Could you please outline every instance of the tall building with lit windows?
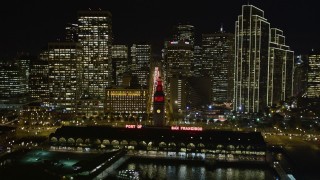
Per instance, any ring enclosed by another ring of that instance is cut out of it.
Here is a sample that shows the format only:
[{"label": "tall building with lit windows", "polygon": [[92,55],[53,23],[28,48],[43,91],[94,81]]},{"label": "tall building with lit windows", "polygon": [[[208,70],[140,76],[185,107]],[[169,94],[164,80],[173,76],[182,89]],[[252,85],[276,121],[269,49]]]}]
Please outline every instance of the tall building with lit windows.
[{"label": "tall building with lit windows", "polygon": [[0,97],[5,98],[17,97],[18,96],[25,95],[27,92],[27,90],[24,83],[24,79],[23,74],[20,69],[17,65],[11,62],[1,62],[0,65]]},{"label": "tall building with lit windows", "polygon": [[78,73],[79,65],[82,60],[82,45],[78,43],[68,42],[54,42],[52,43],[48,43],[48,50],[46,54],[47,55],[46,59],[47,59],[49,71],[48,74],[49,100],[49,106],[55,109],[60,109],[64,112],[72,113],[76,113],[77,107],[77,99],[79,96],[78,85],[79,79]]},{"label": "tall building with lit windows", "polygon": [[173,39],[174,41],[178,41],[189,42],[193,47],[195,44],[195,35],[194,30],[195,32],[195,27],[193,25],[189,24],[179,24],[174,27],[174,32]]},{"label": "tall building with lit windows", "polygon": [[128,70],[129,63],[128,52],[128,47],[125,45],[113,45],[112,48],[112,74],[113,84],[120,86],[122,85],[123,76]]},{"label": "tall building with lit windows", "polygon": [[65,28],[65,40],[69,42],[69,41],[73,42],[77,42],[78,40],[78,32],[79,28],[78,24],[72,23],[68,23]]},{"label": "tall building with lit windows", "polygon": [[293,95],[293,87],[294,57],[294,53],[285,43],[285,37],[282,30],[275,28],[271,28],[270,48],[269,67],[268,66],[269,71],[268,82],[268,105],[271,106],[285,100]]},{"label": "tall building with lit windows", "polygon": [[176,113],[181,112],[178,114],[173,116],[183,115],[185,112],[187,102],[186,95],[186,79],[192,76],[191,65],[193,58],[193,46],[189,42],[185,41],[167,41],[165,46],[166,48],[166,52],[164,57],[165,61],[165,70],[166,74],[165,81],[165,91],[168,102],[169,108],[169,112]]},{"label": "tall building with lit windows", "polygon": [[19,109],[30,100],[27,95],[27,91],[25,81],[24,73],[21,68],[21,67],[16,64],[12,62],[7,62],[3,61],[5,62],[0,62],[0,109],[12,109],[17,110]]},{"label": "tall building with lit windows", "polygon": [[228,78],[233,75],[232,70],[233,72],[234,50],[234,34],[224,32],[222,27],[219,32],[214,33],[210,34],[202,34],[202,41],[203,55],[202,59],[203,61],[202,66],[203,64],[202,72],[207,73],[211,80],[212,86],[212,96],[211,101],[225,102],[233,100],[230,94],[232,94],[228,91],[232,91],[233,82]]},{"label": "tall building with lit windows", "polygon": [[151,49],[151,45],[149,44],[133,44],[131,47],[131,54],[130,52],[131,60],[131,70],[132,74],[137,76],[138,78],[139,84],[142,86],[149,85],[149,83],[150,77],[149,79],[150,73],[150,64],[152,56]]},{"label": "tall building with lit windows", "polygon": [[193,59],[193,50],[192,46],[189,42],[177,41],[168,41],[166,46],[167,48],[165,58],[167,78],[170,78],[174,76],[179,76],[188,77],[192,75],[191,72],[191,63]]},{"label": "tall building with lit windows", "polygon": [[20,70],[23,80],[23,85],[27,92],[28,92],[29,88],[29,84],[28,81],[30,73],[30,63],[33,58],[27,54],[26,54],[20,53],[22,54],[19,54],[16,60],[15,59],[17,65]]},{"label": "tall building with lit windows", "polygon": [[[29,85],[29,92],[31,97],[37,99],[41,100],[46,106],[48,106],[49,98],[48,78],[49,68],[48,61],[42,60],[35,60],[37,61],[32,61],[30,66]],[[43,56],[46,56],[47,59],[48,57],[42,53],[40,55],[40,59],[43,59]]]},{"label": "tall building with lit windows", "polygon": [[268,73],[268,61],[269,39],[270,24],[264,17],[264,11],[252,5],[242,5],[242,14],[238,16],[238,19],[235,24],[235,64],[234,68],[235,73],[234,90],[234,108],[239,112],[257,112],[267,106],[267,95]]},{"label": "tall building with lit windows", "polygon": [[281,30],[274,28],[270,28],[270,24],[264,16],[264,11],[252,5],[242,5],[242,14],[238,16],[238,19],[235,24],[235,50],[234,73],[234,101],[233,106],[235,111],[249,113],[263,111],[266,107],[286,98],[292,96],[293,76],[293,53],[285,43],[285,39]]},{"label": "tall building with lit windows", "polygon": [[94,116],[103,115],[104,109],[105,88],[111,85],[112,79],[112,63],[111,58],[112,36],[112,16],[110,12],[101,10],[93,11],[78,11],[78,41],[83,45],[83,58],[80,63],[79,71],[80,87],[79,86],[80,98],[79,104],[80,106],[79,113],[84,116],[89,117]]},{"label": "tall building with lit windows", "polygon": [[318,52],[312,51],[314,52],[311,52],[309,56],[308,55],[309,62],[307,86],[307,91],[306,96],[309,98],[320,98],[320,53]]},{"label": "tall building with lit windows", "polygon": [[306,93],[307,89],[307,82],[308,76],[307,78],[308,68],[308,56],[306,55],[297,55],[296,57],[296,61],[294,67],[294,88],[293,93],[295,97],[299,97],[303,96]]},{"label": "tall building with lit windows", "polygon": [[192,76],[195,77],[201,77],[202,75],[203,70],[202,67],[203,66],[202,63],[202,56],[203,50],[201,46],[194,46],[194,56],[193,60],[191,64]]}]

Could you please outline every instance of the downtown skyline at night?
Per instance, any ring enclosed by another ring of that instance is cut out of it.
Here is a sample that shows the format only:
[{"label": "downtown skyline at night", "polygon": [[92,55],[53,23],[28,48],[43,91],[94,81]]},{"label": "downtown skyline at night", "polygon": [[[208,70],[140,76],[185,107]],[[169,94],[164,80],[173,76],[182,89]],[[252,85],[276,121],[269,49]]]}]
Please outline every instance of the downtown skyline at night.
[{"label": "downtown skyline at night", "polygon": [[63,0],[35,1],[11,0],[0,11],[2,37],[0,41],[0,178],[4,180],[19,179],[49,180],[134,179],[234,179],[248,180],[301,179],[311,180],[320,178],[318,167],[320,159],[320,35],[320,28],[316,2],[281,0],[241,0],[237,1],[229,0],[215,2],[211,0],[187,1],[175,0]]}]

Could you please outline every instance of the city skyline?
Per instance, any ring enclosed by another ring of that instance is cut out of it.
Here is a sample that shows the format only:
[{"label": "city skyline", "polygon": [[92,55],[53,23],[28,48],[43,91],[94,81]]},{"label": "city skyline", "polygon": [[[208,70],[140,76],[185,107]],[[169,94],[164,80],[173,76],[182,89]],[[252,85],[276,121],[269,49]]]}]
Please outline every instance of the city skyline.
[{"label": "city skyline", "polygon": [[53,42],[63,37],[67,23],[72,23],[76,22],[77,12],[81,10],[98,9],[110,11],[112,15],[112,19],[114,38],[113,44],[121,44],[130,45],[134,43],[145,42],[152,43],[153,53],[159,55],[165,40],[169,38],[173,31],[173,27],[179,23],[189,23],[195,26],[196,42],[201,42],[201,34],[217,32],[222,24],[227,32],[234,33],[234,25],[238,14],[241,14],[241,6],[249,3],[263,10],[266,18],[274,26],[283,30],[288,44],[296,54],[304,54],[319,47],[320,40],[317,35],[320,27],[313,23],[317,18],[315,2],[303,3],[300,1],[291,2],[287,0],[279,2],[275,1],[262,2],[254,1],[244,1],[234,2],[230,5],[231,1],[217,2],[214,3],[206,0],[200,1],[196,4],[189,2],[177,1],[173,2],[167,1],[148,1],[144,0],[122,1],[110,1],[106,2],[96,1],[84,1],[78,2],[71,0],[67,2],[59,1],[49,2],[26,2],[19,0],[13,0],[8,3],[7,8],[4,8],[1,15],[4,23],[9,28],[3,28],[2,31],[6,35],[0,43],[0,47],[3,51],[0,55],[2,61],[14,57],[17,52],[26,52],[36,56],[42,49],[47,47],[48,42]]}]

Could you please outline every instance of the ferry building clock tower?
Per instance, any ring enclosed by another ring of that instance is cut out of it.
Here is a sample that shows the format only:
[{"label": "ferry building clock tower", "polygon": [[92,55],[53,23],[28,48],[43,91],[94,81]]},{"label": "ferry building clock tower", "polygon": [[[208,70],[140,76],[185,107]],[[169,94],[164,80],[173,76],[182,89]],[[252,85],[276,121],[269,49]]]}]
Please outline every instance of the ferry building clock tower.
[{"label": "ferry building clock tower", "polygon": [[158,77],[157,83],[156,90],[154,94],[153,105],[153,120],[154,126],[164,126],[165,123],[164,118],[164,109],[165,101],[164,103],[165,97],[163,90],[162,80],[159,78]]}]

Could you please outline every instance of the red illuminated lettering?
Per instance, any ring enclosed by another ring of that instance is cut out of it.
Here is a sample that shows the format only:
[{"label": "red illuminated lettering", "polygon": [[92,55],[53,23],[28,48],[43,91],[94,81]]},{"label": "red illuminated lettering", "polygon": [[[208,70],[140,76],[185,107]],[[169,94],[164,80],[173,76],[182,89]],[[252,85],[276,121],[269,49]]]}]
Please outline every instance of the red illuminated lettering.
[{"label": "red illuminated lettering", "polygon": [[130,128],[131,129],[137,127],[134,125],[125,125],[126,128]]},{"label": "red illuminated lettering", "polygon": [[203,131],[203,128],[201,127],[192,127],[178,126],[171,126],[171,130],[175,130],[188,131]]},{"label": "red illuminated lettering", "polygon": [[171,130],[179,130],[179,126],[171,126]]}]

